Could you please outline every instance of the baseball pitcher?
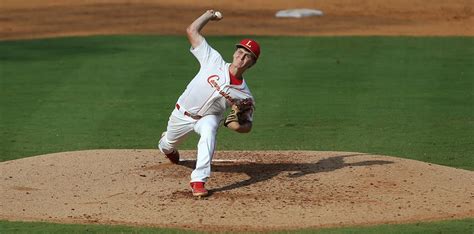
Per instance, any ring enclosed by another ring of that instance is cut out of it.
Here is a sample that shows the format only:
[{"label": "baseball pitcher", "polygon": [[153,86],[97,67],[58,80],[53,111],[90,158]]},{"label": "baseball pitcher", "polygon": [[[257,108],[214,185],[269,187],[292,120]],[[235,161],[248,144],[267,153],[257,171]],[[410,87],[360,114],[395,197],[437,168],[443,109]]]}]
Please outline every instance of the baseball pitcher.
[{"label": "baseball pitcher", "polygon": [[[162,134],[158,147],[172,163],[179,164],[179,153],[177,148],[187,135],[193,131],[200,135],[197,153],[196,167],[191,175],[190,185],[194,196],[205,196],[209,193],[204,186],[210,176],[211,170],[211,163],[215,148],[217,130],[222,120],[225,127],[240,133],[247,133],[251,131],[254,108],[254,99],[242,75],[248,69],[255,65],[260,54],[260,46],[255,40],[245,39],[236,44],[236,49],[233,55],[232,63],[225,62],[220,54],[210,46],[201,33],[202,28],[210,21],[217,21],[223,18],[219,11],[208,10],[189,25],[186,31],[188,39],[191,45],[190,51],[196,58],[200,64],[200,70],[191,81],[178,99],[169,119],[166,132]],[[224,118],[224,112],[231,107],[230,114]]]}]

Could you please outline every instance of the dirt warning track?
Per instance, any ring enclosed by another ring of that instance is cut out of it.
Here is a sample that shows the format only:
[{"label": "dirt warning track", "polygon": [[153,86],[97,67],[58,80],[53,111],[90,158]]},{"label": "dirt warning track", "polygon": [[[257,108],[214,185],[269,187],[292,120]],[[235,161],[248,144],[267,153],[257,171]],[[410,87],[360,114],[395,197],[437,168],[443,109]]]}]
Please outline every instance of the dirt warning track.
[{"label": "dirt warning track", "polygon": [[51,154],[4,162],[0,163],[1,172],[0,219],[13,220],[28,220],[67,223],[91,223],[188,228],[204,230],[253,231],[356,225],[415,222],[425,220],[455,219],[474,216],[474,172],[416,161],[385,156],[345,152],[283,151],[240,152],[226,151],[217,152],[213,166],[213,175],[208,184],[212,196],[200,200],[192,197],[189,190],[189,177],[195,162],[195,151],[182,151],[184,161],[179,165],[170,164],[158,150],[92,150]]}]

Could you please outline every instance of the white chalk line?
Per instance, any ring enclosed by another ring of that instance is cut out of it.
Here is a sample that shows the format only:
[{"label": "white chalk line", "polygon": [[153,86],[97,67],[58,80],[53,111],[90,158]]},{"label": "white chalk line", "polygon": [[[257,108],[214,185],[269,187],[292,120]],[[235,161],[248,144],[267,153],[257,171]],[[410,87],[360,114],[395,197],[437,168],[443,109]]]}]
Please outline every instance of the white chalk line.
[{"label": "white chalk line", "polygon": [[[258,161],[252,160],[235,159],[213,159],[212,162],[230,163],[240,162],[255,163]],[[196,159],[180,159],[181,162],[192,161],[196,161]]]}]

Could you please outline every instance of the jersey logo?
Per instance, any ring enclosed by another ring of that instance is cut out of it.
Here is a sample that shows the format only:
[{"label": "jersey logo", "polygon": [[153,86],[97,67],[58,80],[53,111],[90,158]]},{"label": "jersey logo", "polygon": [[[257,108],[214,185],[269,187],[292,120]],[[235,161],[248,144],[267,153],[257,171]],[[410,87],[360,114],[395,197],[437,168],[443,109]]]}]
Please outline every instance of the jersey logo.
[{"label": "jersey logo", "polygon": [[218,75],[212,75],[207,78],[207,81],[211,86],[212,87],[218,90],[220,90],[221,89],[219,85],[217,83],[218,80],[220,79]]},{"label": "jersey logo", "polygon": [[231,96],[227,93],[226,93],[222,90],[221,89],[220,85],[216,82],[219,80],[219,76],[217,75],[212,75],[207,78],[207,82],[211,85],[211,87],[215,88],[218,93],[224,97],[228,101],[232,104],[234,103],[234,101]]}]

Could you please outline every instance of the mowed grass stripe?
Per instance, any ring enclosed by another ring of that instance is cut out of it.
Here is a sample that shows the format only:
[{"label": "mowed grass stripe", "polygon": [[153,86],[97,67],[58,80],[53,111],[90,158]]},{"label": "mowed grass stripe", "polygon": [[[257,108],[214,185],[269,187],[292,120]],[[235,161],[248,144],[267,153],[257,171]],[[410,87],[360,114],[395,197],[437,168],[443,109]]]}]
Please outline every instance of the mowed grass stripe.
[{"label": "mowed grass stripe", "polygon": [[[432,222],[424,222],[408,224],[384,225],[379,225],[368,227],[354,227],[334,228],[312,229],[306,229],[289,231],[273,232],[271,233],[297,233],[342,234],[346,233],[355,234],[367,234],[392,233],[396,234],[401,233],[417,233],[421,234],[432,233],[446,233],[471,234],[474,227],[474,219],[459,220]],[[130,227],[117,225],[111,226],[90,224],[92,225],[68,224],[58,224],[39,222],[16,222],[0,221],[0,233],[85,233],[83,232],[91,233],[177,233],[207,233],[181,229],[158,228],[142,227]]]},{"label": "mowed grass stripe", "polygon": [[[330,150],[378,153],[415,159],[472,170],[474,150],[473,65],[474,39],[467,37],[416,38],[412,37],[257,37],[262,46],[262,56],[255,67],[246,74],[247,80],[257,101],[254,130],[250,135],[240,135],[224,129],[219,130],[218,149],[251,150]],[[92,37],[0,42],[1,75],[0,80],[1,133],[1,161],[52,152],[98,148],[153,148],[165,126],[175,101],[198,69],[198,63],[189,52],[189,45],[184,37],[132,36]],[[209,41],[229,62],[237,37],[208,37]],[[195,136],[183,144],[183,149],[195,149]]]}]

